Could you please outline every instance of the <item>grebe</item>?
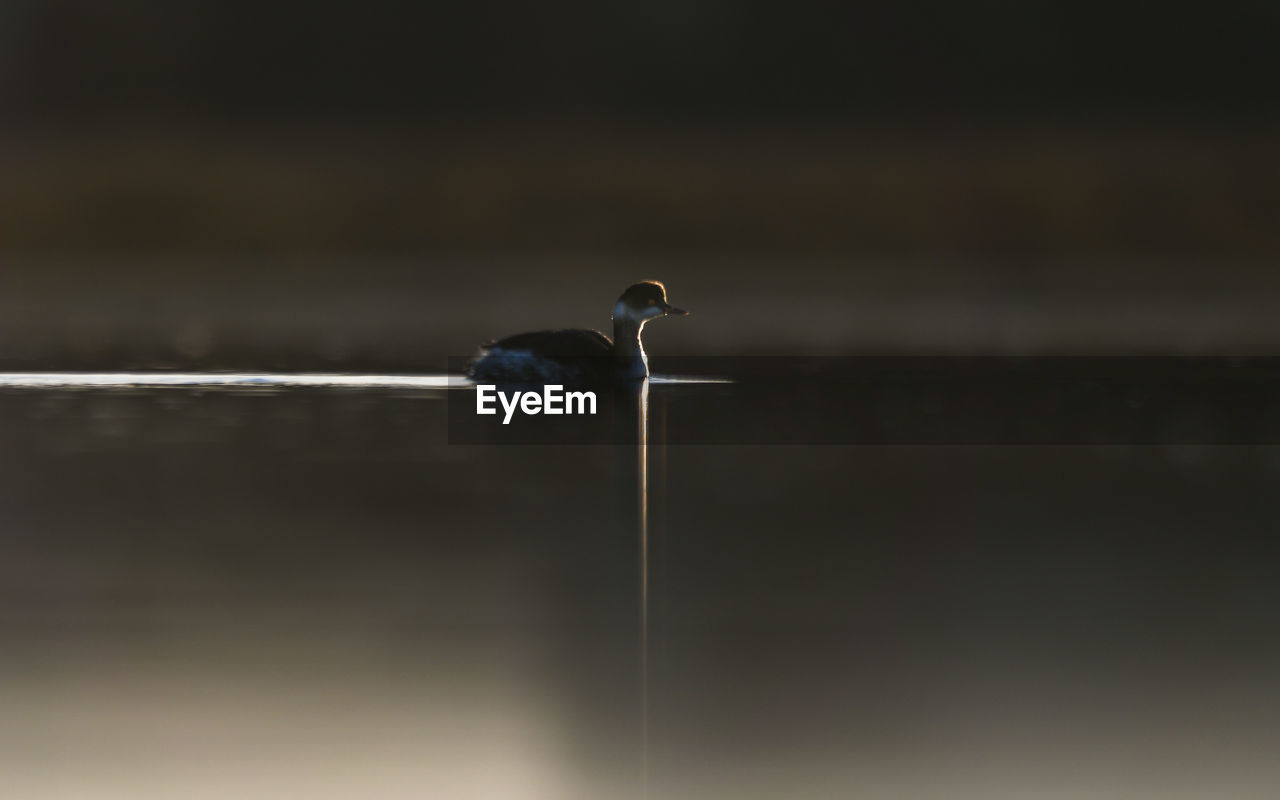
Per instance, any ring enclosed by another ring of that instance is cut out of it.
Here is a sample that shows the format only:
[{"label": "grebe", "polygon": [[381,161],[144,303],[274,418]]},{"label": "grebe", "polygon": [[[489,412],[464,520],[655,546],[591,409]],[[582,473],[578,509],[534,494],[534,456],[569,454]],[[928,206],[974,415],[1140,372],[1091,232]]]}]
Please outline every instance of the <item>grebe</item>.
[{"label": "grebe", "polygon": [[646,281],[629,286],[613,308],[614,337],[612,341],[600,331],[583,329],[549,330],[519,334],[481,345],[480,353],[470,366],[469,375],[475,382],[494,383],[594,383],[610,379],[639,380],[648,376],[648,363],[641,341],[641,332],[647,322],[658,317],[688,315],[687,311],[673,307],[667,300],[664,284],[656,281]]}]

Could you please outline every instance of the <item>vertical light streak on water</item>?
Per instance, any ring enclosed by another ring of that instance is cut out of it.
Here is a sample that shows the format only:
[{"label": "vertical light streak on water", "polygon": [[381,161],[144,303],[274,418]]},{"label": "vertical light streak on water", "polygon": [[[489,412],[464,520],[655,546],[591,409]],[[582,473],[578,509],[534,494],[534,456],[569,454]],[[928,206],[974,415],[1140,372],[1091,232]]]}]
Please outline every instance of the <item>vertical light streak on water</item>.
[{"label": "vertical light streak on water", "polygon": [[648,799],[649,767],[649,676],[648,663],[649,631],[649,507],[648,484],[648,402],[649,382],[647,378],[640,384],[638,402],[638,512],[640,623],[641,725],[641,796]]}]

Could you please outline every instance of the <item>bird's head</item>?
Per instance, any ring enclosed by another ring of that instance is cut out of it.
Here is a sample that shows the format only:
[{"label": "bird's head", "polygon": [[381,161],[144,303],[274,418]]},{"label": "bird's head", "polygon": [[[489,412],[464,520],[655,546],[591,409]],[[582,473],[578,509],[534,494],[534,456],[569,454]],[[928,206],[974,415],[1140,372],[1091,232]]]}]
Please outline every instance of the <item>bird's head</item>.
[{"label": "bird's head", "polygon": [[667,300],[664,284],[656,281],[645,281],[629,286],[616,303],[613,315],[615,321],[625,320],[641,325],[654,318],[666,316],[684,316],[690,312],[672,306]]}]

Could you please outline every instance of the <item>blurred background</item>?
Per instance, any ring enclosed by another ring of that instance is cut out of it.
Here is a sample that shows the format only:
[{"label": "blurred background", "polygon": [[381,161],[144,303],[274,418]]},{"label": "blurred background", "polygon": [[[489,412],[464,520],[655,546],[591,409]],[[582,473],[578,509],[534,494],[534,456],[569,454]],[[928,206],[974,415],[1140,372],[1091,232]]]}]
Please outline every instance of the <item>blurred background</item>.
[{"label": "blurred background", "polygon": [[[441,392],[0,391],[0,774],[24,798],[631,798],[1179,798],[1276,796],[1280,619],[1274,498],[1280,459],[1273,447],[655,447],[647,462],[651,563],[648,681],[639,672],[635,452],[623,447],[450,447]],[[1275,354],[1280,348],[1280,46],[1280,4],[1256,0],[1214,3],[1096,2],[749,3],[726,0],[465,3],[9,0],[0,3],[0,370],[226,369],[432,372],[487,338],[542,327],[603,326],[624,285],[655,277],[692,316],[645,333],[657,366],[665,355],[1036,354]],[[653,398],[675,427],[696,399],[725,426],[767,426],[789,412],[729,389]],[[829,388],[789,374],[800,394]]]},{"label": "blurred background", "polygon": [[659,350],[695,353],[1265,351],[1280,334],[1269,308],[1280,245],[1280,169],[1275,82],[1280,14],[1273,4],[1059,3],[768,4],[713,1],[554,4],[285,3],[8,1],[0,12],[0,244],[0,362],[15,366],[346,366],[369,362],[413,371],[471,351],[476,341],[528,327],[603,325],[620,287],[641,277],[666,280],[677,303],[702,312],[682,326],[651,331]]}]

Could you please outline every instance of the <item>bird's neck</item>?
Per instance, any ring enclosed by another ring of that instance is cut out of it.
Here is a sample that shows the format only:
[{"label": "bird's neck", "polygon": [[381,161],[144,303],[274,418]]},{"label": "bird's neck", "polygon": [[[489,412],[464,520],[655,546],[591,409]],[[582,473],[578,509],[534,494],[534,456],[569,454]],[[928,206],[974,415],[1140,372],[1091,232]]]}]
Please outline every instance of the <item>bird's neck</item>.
[{"label": "bird's neck", "polygon": [[627,362],[630,367],[642,376],[647,374],[647,358],[641,343],[641,333],[643,326],[643,322],[637,322],[627,317],[615,314],[614,319],[614,342],[613,351],[615,358],[621,362]]}]

